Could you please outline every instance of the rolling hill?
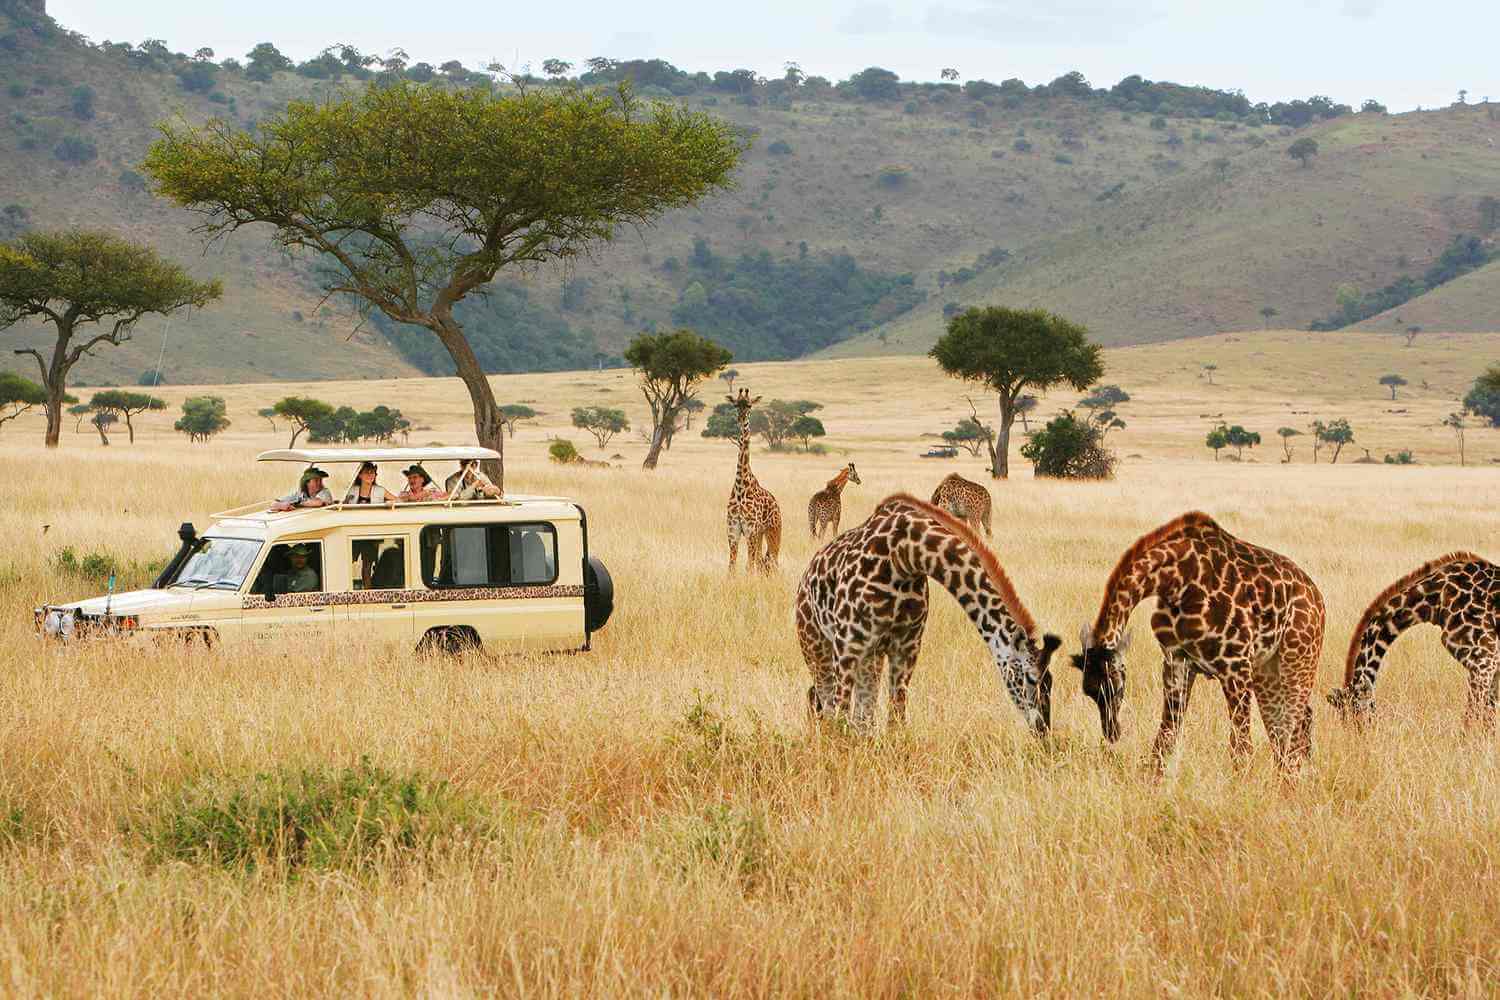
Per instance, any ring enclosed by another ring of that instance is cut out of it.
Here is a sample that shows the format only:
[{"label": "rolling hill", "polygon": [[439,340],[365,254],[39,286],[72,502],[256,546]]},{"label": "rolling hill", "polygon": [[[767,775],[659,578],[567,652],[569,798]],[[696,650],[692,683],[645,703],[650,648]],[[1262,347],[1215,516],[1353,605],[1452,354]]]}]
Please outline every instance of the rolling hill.
[{"label": "rolling hill", "polygon": [[[641,85],[644,97],[680,100],[734,122],[751,142],[733,190],[605,247],[584,262],[505,280],[464,318],[494,371],[577,368],[614,357],[639,329],[689,324],[728,343],[741,361],[790,357],[820,348],[830,356],[921,351],[939,333],[944,310],[991,302],[1041,304],[1086,322],[1107,345],[1150,342],[1262,325],[1261,308],[1276,308],[1275,326],[1302,326],[1331,312],[1339,286],[1379,287],[1407,269],[1422,270],[1455,235],[1481,231],[1480,199],[1500,194],[1500,153],[1487,144],[1500,130],[1492,105],[1392,116],[1370,111],[1280,127],[1221,111],[1214,117],[1156,116],[1130,95],[1067,84],[1030,89],[905,83],[869,95],[843,84],[782,91],[751,81],[742,91]],[[248,128],[296,98],[324,99],[367,84],[351,78],[317,79],[284,69],[256,74],[151,47],[86,43],[12,0],[0,2],[0,237],[24,227],[105,226],[146,241],[201,274],[225,278],[225,301],[171,325],[143,324],[134,342],[85,362],[77,372],[85,383],[131,382],[163,358],[166,379],[180,383],[392,377],[447,370],[423,334],[356,320],[345,304],[321,301],[308,261],[287,259],[252,232],[206,248],[191,231],[193,217],[152,197],[135,170],[162,118],[225,116]],[[1462,293],[1457,282],[1403,308],[1428,329],[1496,329],[1495,298]],[[1284,155],[1288,143],[1315,137],[1322,151],[1305,170]],[[430,85],[474,85],[481,75],[445,66]],[[1,335],[18,345],[39,335],[22,329]]]}]

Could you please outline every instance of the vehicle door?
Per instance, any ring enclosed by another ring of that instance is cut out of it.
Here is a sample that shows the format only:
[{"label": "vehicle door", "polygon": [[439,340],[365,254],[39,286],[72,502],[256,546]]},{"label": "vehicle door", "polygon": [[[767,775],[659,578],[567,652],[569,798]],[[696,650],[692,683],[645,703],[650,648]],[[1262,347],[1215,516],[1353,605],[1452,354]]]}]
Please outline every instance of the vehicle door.
[{"label": "vehicle door", "polygon": [[367,533],[352,534],[346,541],[350,590],[339,596],[335,609],[341,635],[351,637],[411,645],[416,641],[414,617],[411,601],[409,555],[411,548],[407,534],[398,529],[375,529]]},{"label": "vehicle door", "polygon": [[432,628],[457,625],[474,627],[486,647],[513,648],[563,648],[578,644],[582,635],[582,603],[577,594],[564,596],[558,587],[558,532],[554,525],[546,522],[433,524],[423,527],[419,541],[422,580],[429,592],[415,607],[415,628],[418,638]]},{"label": "vehicle door", "polygon": [[271,546],[257,575],[251,593],[244,601],[242,628],[247,641],[256,642],[308,639],[325,643],[332,640],[336,628],[331,595],[327,590],[328,570],[324,543],[320,540],[277,543]]}]

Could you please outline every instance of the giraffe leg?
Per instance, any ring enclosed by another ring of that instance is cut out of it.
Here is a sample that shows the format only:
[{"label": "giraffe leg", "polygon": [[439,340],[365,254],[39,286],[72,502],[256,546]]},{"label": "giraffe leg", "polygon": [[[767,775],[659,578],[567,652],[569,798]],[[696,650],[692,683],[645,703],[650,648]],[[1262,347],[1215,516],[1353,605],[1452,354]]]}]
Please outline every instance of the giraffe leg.
[{"label": "giraffe leg", "polygon": [[905,724],[908,687],[913,674],[921,644],[921,633],[894,647],[888,659],[889,722],[892,726]]},{"label": "giraffe leg", "polygon": [[1273,752],[1277,768],[1284,779],[1294,777],[1311,754],[1312,714],[1310,704],[1311,680],[1304,684],[1300,680],[1301,674],[1311,678],[1312,674],[1293,658],[1284,653],[1272,659],[1257,678],[1255,697]]},{"label": "giraffe leg", "polygon": [[1464,717],[1465,729],[1480,735],[1493,736],[1496,726],[1495,719],[1497,704],[1500,699],[1500,656],[1492,656],[1475,659],[1468,666],[1468,698]]},{"label": "giraffe leg", "polygon": [[[727,536],[729,552],[729,569],[731,573],[735,570],[737,559],[741,532],[738,524],[731,522],[727,529]],[[749,554],[747,545],[747,559]]]},{"label": "giraffe leg", "polygon": [[1236,771],[1242,770],[1247,763],[1252,749],[1251,729],[1252,692],[1248,677],[1237,675],[1226,675],[1222,682],[1222,687],[1230,720],[1230,735],[1229,744],[1231,764]]},{"label": "giraffe leg", "polygon": [[1158,777],[1164,772],[1167,761],[1174,749],[1189,701],[1196,673],[1188,659],[1180,655],[1169,653],[1163,662],[1163,685],[1164,693],[1162,721],[1151,752],[1151,763],[1153,771]]},{"label": "giraffe leg", "polygon": [[808,628],[799,629],[800,645],[811,674],[813,682],[808,691],[809,711],[814,724],[836,713],[838,701],[838,680],[832,644],[824,637]]},{"label": "giraffe leg", "polygon": [[842,679],[849,693],[849,718],[851,724],[857,731],[868,734],[873,728],[875,707],[878,694],[879,670],[879,657],[875,655],[866,655],[858,658],[845,657],[841,664]]}]

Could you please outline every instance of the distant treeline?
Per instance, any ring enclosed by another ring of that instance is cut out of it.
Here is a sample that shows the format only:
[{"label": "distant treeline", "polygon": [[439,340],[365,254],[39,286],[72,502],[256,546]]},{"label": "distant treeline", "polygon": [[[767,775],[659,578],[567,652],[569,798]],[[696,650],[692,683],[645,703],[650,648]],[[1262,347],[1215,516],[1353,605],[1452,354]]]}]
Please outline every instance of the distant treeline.
[{"label": "distant treeline", "polygon": [[1338,310],[1323,320],[1314,321],[1308,329],[1315,331],[1326,331],[1340,329],[1399,306],[1414,298],[1500,258],[1500,252],[1489,250],[1481,237],[1461,234],[1456,236],[1435,262],[1420,278],[1404,275],[1379,290],[1363,293],[1348,285],[1338,291]]}]

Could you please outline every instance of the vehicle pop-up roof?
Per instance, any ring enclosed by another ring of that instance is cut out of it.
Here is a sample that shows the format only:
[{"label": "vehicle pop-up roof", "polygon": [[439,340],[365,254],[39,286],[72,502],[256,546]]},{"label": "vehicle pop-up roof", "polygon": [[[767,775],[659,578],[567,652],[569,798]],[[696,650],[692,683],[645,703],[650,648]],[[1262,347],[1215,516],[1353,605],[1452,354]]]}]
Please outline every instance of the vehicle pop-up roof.
[{"label": "vehicle pop-up roof", "polygon": [[[334,448],[278,449],[259,453],[256,461],[297,463],[308,467],[337,464],[359,464],[364,462],[417,464],[492,459],[501,457],[495,450],[475,446],[434,446],[423,448]],[[504,499],[481,498],[461,501],[446,500],[422,501],[418,504],[453,506],[477,504],[514,506],[518,501],[537,498],[508,497]],[[244,517],[251,514],[268,514],[262,502],[216,513],[214,517]],[[336,502],[323,510],[347,509],[346,505]],[[442,481],[436,470],[428,469],[436,481]]]}]

